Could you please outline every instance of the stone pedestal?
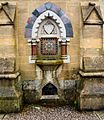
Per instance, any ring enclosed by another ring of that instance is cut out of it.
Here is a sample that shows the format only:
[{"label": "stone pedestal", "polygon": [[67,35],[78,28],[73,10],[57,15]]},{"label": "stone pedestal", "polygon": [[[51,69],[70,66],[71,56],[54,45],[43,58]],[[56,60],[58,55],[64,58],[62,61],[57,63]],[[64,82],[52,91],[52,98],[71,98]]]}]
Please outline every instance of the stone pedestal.
[{"label": "stone pedestal", "polygon": [[20,82],[20,74],[19,72],[15,72],[15,58],[11,57],[8,57],[4,58],[0,58],[0,113],[4,112],[2,113],[16,112],[20,111],[22,102],[22,88]]},{"label": "stone pedestal", "polygon": [[22,106],[22,89],[20,81],[20,74],[18,71],[17,73],[11,74],[0,74],[0,113],[3,113],[16,112],[20,111]]},{"label": "stone pedestal", "polygon": [[104,109],[104,83],[103,78],[85,78],[84,82],[84,86],[81,92],[80,97],[80,109],[83,110],[99,110]]},{"label": "stone pedestal", "polygon": [[[56,72],[59,66],[62,65],[63,61],[61,60],[37,60],[36,63],[41,69],[43,74],[43,80],[42,78],[41,83],[40,94],[42,100],[42,98],[46,98],[47,97],[43,97],[42,92],[43,87],[44,87],[49,83],[56,87],[57,90],[57,94],[60,100],[62,98],[61,94],[62,92],[60,90],[60,85],[58,79],[57,81],[57,77]],[[53,94],[53,100],[55,98]],[[49,94],[48,96],[50,96]]]}]

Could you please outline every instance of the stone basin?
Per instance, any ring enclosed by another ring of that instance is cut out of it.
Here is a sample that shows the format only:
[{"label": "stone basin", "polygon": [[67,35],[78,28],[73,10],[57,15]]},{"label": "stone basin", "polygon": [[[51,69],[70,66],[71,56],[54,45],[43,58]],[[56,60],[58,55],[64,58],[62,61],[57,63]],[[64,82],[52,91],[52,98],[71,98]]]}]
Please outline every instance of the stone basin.
[{"label": "stone basin", "polygon": [[49,66],[52,65],[50,66],[59,65],[63,64],[63,60],[37,60],[36,63],[37,65],[42,66]]}]

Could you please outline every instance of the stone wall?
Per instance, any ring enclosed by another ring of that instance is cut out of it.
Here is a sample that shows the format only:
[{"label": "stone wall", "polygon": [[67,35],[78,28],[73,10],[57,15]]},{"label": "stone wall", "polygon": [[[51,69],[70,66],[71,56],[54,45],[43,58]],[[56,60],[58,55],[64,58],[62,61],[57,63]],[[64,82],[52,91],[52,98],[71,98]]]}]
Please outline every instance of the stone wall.
[{"label": "stone wall", "polygon": [[[37,78],[41,79],[42,77],[42,71],[34,64],[30,64],[29,61],[29,57],[31,54],[31,46],[28,45],[27,40],[24,35],[25,26],[28,19],[31,15],[32,12],[37,8],[47,2],[51,2],[58,6],[63,10],[64,10],[71,22],[72,24],[74,37],[70,38],[70,42],[68,44],[68,49],[67,51],[70,56],[70,63],[61,65],[58,71],[57,72],[57,78],[61,84],[61,80],[62,81],[64,94],[66,100],[70,99],[69,102],[71,99],[69,98],[75,99],[79,97],[76,94],[77,90],[77,86],[76,81],[82,79],[83,83],[83,87],[80,87],[83,89],[80,96],[81,100],[80,99],[81,109],[88,108],[97,108],[101,107],[100,101],[102,101],[103,100],[102,95],[102,91],[99,91],[101,95],[99,99],[102,99],[97,101],[98,105],[93,107],[92,105],[91,107],[92,100],[93,102],[92,96],[91,89],[95,90],[93,94],[94,94],[96,98],[96,90],[92,88],[94,87],[88,86],[93,83],[93,80],[89,81],[86,80],[88,80],[87,76],[89,73],[89,76],[93,76],[93,78],[97,75],[96,72],[100,73],[99,72],[104,70],[103,68],[103,64],[104,40],[104,26],[103,22],[104,18],[104,6],[101,1],[97,0],[43,0],[35,0],[37,1],[31,0],[22,0],[24,1],[16,0],[8,0],[8,2],[15,4],[16,8],[16,12],[14,21],[14,25],[0,25],[0,70],[1,78],[2,82],[0,82],[2,87],[4,87],[1,91],[0,96],[1,94],[0,104],[3,107],[0,107],[0,111],[5,112],[6,110],[9,112],[15,111],[19,111],[21,107],[22,100],[22,96],[21,85],[19,87],[18,82],[18,81],[23,80],[23,89],[25,101],[28,101],[29,96],[29,94],[34,103],[34,100],[38,99],[38,97],[33,99],[32,98],[37,95],[37,97],[39,93],[36,93],[34,84],[38,85],[40,81],[35,81],[31,82],[31,80],[37,80]],[[5,12],[1,12],[0,15],[0,24],[9,23],[8,18],[5,14]],[[9,110],[9,108],[11,105],[11,101],[8,101],[8,100],[10,96],[6,95],[8,90],[13,93],[14,96],[11,96],[11,99],[14,98],[12,106],[13,109]],[[89,2],[95,2],[97,8],[93,7],[94,8],[88,16],[86,15],[88,11],[87,10],[88,6],[94,6],[94,4],[89,4]],[[91,103],[90,102],[89,106],[85,106],[87,103],[87,97],[89,97],[89,95],[91,99]],[[84,90],[86,93],[86,88],[90,89],[89,90],[89,94],[85,95],[83,93]],[[64,81],[62,80],[71,80],[67,82],[69,82],[69,86],[66,86]],[[2,93],[2,92],[6,85],[7,89],[6,90],[6,94]],[[15,97],[14,92],[14,90],[16,90],[18,94],[20,95]],[[31,83],[35,83],[29,87],[28,82]],[[5,0],[1,0],[0,3],[5,2]],[[20,74],[18,74],[18,70],[21,74],[21,80],[20,78]],[[5,100],[6,101],[2,101],[3,95]],[[95,82],[95,86],[100,82]],[[80,72],[81,76],[79,74],[79,69],[82,71]],[[103,73],[102,72],[99,76],[101,77]],[[92,72],[94,72],[94,75],[90,74]],[[10,82],[10,79],[14,80],[12,81],[14,82]],[[15,89],[11,89],[14,85]],[[9,104],[9,106],[5,107],[7,104]],[[6,84],[3,83],[7,80]],[[74,94],[71,96],[72,93],[76,93]],[[99,12],[100,7],[101,11]],[[88,74],[86,75],[86,71]],[[79,94],[79,89],[78,94],[79,96]],[[27,80],[27,82],[24,81]],[[99,85],[98,88],[100,88]],[[102,20],[102,25],[101,23]],[[16,102],[16,107],[15,105]]]},{"label": "stone wall", "polygon": [[[28,1],[28,0],[26,1],[18,2],[17,6],[18,8],[18,37],[19,41],[18,42],[19,52],[20,70],[22,74],[22,79],[25,80],[34,80],[36,75],[35,72],[35,68],[34,64],[29,64],[29,58],[28,58],[31,52],[31,50],[29,46],[27,45],[27,41],[25,37],[24,39],[24,28],[26,23],[32,12],[33,11],[40,6],[46,2],[48,1]],[[67,14],[69,18],[72,23],[74,33],[74,37],[72,38],[71,39],[70,44],[68,46],[68,55],[69,53],[71,57],[71,61],[70,64],[63,65],[62,70],[63,68],[64,73],[68,71],[69,71],[69,73],[73,72],[73,70],[77,71],[79,67],[79,63],[80,59],[79,52],[80,48],[79,50],[80,28],[79,24],[80,22],[80,5],[78,1],[67,1],[69,0],[63,1],[58,1],[60,0],[54,1],[49,1],[51,2],[58,6],[63,10],[64,10],[66,14]],[[63,75],[64,76],[59,76],[61,80],[62,79],[65,77],[63,73]],[[71,78],[71,75],[69,75],[69,78]],[[74,50],[73,48],[74,46]],[[60,74],[61,75],[62,73]]]}]

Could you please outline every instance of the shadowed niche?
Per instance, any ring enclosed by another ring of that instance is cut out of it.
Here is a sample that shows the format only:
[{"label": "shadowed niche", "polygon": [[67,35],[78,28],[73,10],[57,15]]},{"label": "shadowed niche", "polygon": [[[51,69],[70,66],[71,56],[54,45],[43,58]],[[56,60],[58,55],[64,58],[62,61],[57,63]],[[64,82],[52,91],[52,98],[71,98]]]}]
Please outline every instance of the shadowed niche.
[{"label": "shadowed niche", "polygon": [[42,95],[57,95],[57,89],[53,84],[49,83],[43,87],[42,90]]}]

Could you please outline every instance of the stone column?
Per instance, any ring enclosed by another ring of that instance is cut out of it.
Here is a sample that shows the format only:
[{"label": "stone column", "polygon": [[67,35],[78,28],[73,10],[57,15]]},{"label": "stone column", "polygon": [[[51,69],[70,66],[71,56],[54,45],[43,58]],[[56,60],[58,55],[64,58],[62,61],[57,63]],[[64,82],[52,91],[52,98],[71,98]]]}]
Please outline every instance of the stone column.
[{"label": "stone column", "polygon": [[31,46],[31,52],[33,57],[36,57],[37,55],[37,43],[32,43]]},{"label": "stone column", "polygon": [[65,42],[61,42],[61,57],[62,59],[66,58],[67,54],[67,43]]}]

